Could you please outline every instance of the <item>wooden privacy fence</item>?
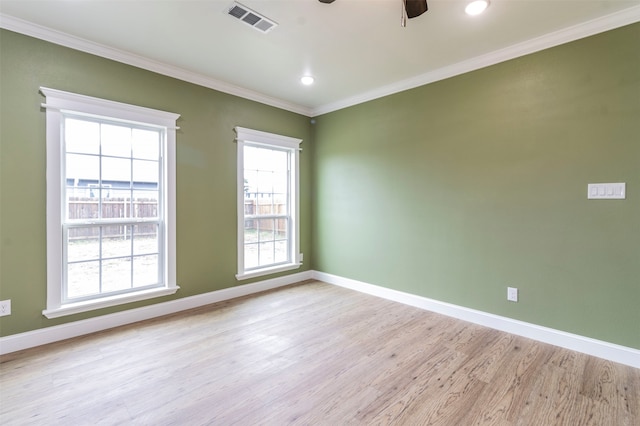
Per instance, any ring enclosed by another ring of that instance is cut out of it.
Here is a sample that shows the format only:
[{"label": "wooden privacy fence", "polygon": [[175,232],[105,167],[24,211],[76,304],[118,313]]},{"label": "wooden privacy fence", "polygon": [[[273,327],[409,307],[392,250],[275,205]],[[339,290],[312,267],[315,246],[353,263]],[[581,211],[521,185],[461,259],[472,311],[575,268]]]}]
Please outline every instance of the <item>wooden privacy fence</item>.
[{"label": "wooden privacy fence", "polygon": [[[245,215],[283,215],[287,213],[285,203],[272,203],[270,199],[260,200],[262,199],[245,199],[244,202]],[[245,221],[245,229],[259,229],[262,231],[274,231],[278,233],[287,233],[287,219],[251,219]]]},{"label": "wooden privacy fence", "polygon": [[[68,203],[68,220],[87,219],[109,219],[120,218],[124,219],[135,218],[154,218],[158,216],[158,201],[154,199],[142,199],[116,198],[102,199],[101,204],[99,199],[92,197],[70,197]],[[102,237],[127,238],[132,232],[131,226],[136,228],[134,232],[136,236],[151,235],[157,235],[157,225],[152,223],[143,223],[133,225],[114,225],[102,226]],[[100,226],[88,226],[80,228],[72,228],[69,232],[69,239],[85,239],[100,236]]]}]

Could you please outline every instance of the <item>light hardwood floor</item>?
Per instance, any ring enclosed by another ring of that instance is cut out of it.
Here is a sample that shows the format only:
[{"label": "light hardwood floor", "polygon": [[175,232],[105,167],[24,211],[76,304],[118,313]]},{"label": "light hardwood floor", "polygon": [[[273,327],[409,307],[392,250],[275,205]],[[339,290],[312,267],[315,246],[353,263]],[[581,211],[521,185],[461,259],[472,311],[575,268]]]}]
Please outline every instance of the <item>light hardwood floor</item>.
[{"label": "light hardwood floor", "polygon": [[154,425],[343,425],[351,424],[392,425],[640,425],[640,370],[326,284],[313,281],[45,346],[2,356],[1,361],[0,425],[87,425],[91,424]]}]

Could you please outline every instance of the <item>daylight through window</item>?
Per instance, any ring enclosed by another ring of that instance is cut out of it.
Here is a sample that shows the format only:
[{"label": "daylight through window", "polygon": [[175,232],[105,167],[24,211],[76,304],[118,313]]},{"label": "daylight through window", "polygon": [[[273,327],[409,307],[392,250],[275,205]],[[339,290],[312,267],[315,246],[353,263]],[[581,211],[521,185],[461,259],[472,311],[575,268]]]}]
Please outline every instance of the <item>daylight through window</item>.
[{"label": "daylight through window", "polygon": [[174,193],[175,121],[178,115],[42,88],[46,98],[47,117],[48,299],[46,316],[53,317],[169,293],[176,292],[174,257],[175,244]]},{"label": "daylight through window", "polygon": [[299,267],[298,254],[299,239],[298,222],[298,153],[301,140],[242,128],[235,128],[238,135],[238,277],[242,279]]}]

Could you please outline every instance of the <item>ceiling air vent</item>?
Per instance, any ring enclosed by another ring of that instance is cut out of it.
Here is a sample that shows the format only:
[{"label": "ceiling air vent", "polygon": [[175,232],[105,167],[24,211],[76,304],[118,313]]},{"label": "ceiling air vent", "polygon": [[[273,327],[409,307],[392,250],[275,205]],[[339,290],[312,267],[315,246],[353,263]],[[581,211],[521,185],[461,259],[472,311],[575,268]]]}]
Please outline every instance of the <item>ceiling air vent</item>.
[{"label": "ceiling air vent", "polygon": [[270,31],[277,26],[277,23],[250,9],[236,2],[234,2],[229,8],[227,14],[260,31],[266,33]]}]

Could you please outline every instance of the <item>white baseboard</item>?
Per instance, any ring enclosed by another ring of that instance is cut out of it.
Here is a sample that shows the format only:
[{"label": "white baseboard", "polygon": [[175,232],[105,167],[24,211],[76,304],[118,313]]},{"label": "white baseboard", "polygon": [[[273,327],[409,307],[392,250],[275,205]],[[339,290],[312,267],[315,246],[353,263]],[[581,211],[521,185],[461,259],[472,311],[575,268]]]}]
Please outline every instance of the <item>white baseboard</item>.
[{"label": "white baseboard", "polygon": [[44,328],[0,338],[0,355],[100,331],[185,310],[256,293],[299,282],[307,280],[312,278],[312,270],[298,273],[215,291],[199,295],[187,297],[170,301],[73,322]]},{"label": "white baseboard", "polygon": [[75,337],[210,304],[252,294],[311,279],[315,279],[328,283],[467,321],[484,326],[543,342],[634,367],[640,369],[640,350],[582,336],[447,303],[317,271],[306,271],[281,277],[233,287],[202,294],[92,318],[17,334],[0,338],[0,355]]},{"label": "white baseboard", "polygon": [[590,338],[509,318],[459,306],[370,284],[317,271],[313,271],[312,278],[325,282],[423,309],[513,334],[594,356],[630,366],[640,369],[640,350]]}]

